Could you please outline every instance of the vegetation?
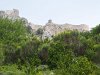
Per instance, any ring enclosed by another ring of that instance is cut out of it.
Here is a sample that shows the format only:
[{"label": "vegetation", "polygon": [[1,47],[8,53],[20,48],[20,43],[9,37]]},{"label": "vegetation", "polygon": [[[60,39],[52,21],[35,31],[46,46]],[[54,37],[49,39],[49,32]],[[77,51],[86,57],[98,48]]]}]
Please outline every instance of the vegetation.
[{"label": "vegetation", "polygon": [[[42,40],[41,38],[37,38],[33,33],[31,35],[31,33],[25,25],[25,23],[21,20],[17,20],[13,21],[9,19],[5,18],[0,18],[0,75],[45,75],[43,74],[48,75],[100,75],[100,24],[94,28],[90,31],[85,32],[71,31],[66,31],[59,34],[58,34],[51,39],[47,39],[49,38]],[[37,31],[37,35],[38,33],[41,37],[44,31],[40,29],[38,30]]]}]

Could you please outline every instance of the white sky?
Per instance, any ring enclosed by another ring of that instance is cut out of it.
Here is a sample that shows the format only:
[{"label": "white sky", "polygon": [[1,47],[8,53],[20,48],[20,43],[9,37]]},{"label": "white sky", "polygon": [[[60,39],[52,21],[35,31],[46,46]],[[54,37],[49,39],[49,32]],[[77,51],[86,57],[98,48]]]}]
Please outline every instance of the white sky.
[{"label": "white sky", "polygon": [[66,23],[73,24],[86,24],[90,26],[88,27],[93,27],[99,24],[100,24],[100,0],[0,0],[0,10],[12,10],[14,7],[14,9],[18,9],[20,13],[20,16],[27,18],[29,21],[35,24],[43,24],[47,23],[48,19],[52,19],[54,23],[62,24]]}]

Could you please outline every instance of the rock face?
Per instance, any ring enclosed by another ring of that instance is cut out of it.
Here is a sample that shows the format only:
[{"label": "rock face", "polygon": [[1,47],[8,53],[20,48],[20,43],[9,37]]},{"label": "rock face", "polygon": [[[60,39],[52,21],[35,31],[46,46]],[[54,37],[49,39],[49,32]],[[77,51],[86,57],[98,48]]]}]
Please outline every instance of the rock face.
[{"label": "rock face", "polygon": [[53,38],[51,37],[57,34],[66,30],[77,30],[81,32],[84,31],[89,31],[89,29],[88,25],[83,24],[79,25],[75,25],[67,24],[56,24],[51,21],[53,20],[49,20],[47,24],[44,26],[43,27],[44,32],[43,37],[44,40],[46,37],[51,38]]},{"label": "rock face", "polygon": [[7,17],[10,19],[19,19],[19,11],[16,9],[14,9],[12,10],[0,11],[0,17],[6,18]]},{"label": "rock face", "polygon": [[0,11],[0,17],[4,18],[8,18],[13,20],[20,19],[26,23],[28,23],[28,20],[25,18],[19,16],[19,10],[15,9],[12,10]]},{"label": "rock face", "polygon": [[89,31],[89,29],[88,25],[82,24],[78,25],[66,24],[68,23],[64,24],[56,24],[51,21],[53,20],[49,20],[47,21],[49,22],[44,25],[38,25],[30,23],[29,23],[27,19],[19,16],[19,11],[16,9],[11,10],[1,11],[0,12],[0,17],[4,17],[2,18],[8,17],[8,18],[13,20],[20,19],[24,21],[26,25],[27,26],[32,28],[29,29],[33,29],[31,31],[35,33],[39,28],[43,29],[42,39],[49,38],[53,38],[51,37],[57,34],[66,30],[77,30],[81,32],[84,31]]},{"label": "rock face", "polygon": [[89,31],[89,29],[88,25],[82,24],[78,25],[66,24],[68,23],[64,24],[56,24],[51,21],[53,20],[49,20],[47,21],[49,22],[44,25],[37,25],[31,24],[31,26],[34,32],[38,30],[40,28],[44,29],[43,30],[42,39],[49,38],[53,38],[51,37],[66,30],[77,30],[81,32],[84,31]]}]

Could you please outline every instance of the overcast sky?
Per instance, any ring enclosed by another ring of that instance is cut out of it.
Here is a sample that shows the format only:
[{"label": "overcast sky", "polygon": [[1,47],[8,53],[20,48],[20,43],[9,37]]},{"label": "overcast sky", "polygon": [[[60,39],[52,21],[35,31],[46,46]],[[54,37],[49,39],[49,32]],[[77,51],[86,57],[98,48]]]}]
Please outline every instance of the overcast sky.
[{"label": "overcast sky", "polygon": [[43,24],[47,23],[48,19],[52,19],[54,23],[62,24],[66,23],[73,24],[86,24],[90,26],[88,27],[93,27],[99,24],[100,24],[100,0],[0,0],[0,10],[12,10],[14,7],[14,9],[18,9],[20,13],[20,16],[23,17],[27,18],[29,21],[30,22],[34,23],[35,24]]}]

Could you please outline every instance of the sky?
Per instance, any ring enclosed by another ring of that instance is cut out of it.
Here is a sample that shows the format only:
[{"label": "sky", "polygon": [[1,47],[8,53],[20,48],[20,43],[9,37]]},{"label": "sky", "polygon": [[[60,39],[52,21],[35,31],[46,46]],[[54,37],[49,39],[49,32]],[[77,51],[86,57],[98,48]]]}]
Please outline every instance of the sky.
[{"label": "sky", "polygon": [[35,24],[41,24],[43,25],[48,22],[49,19],[52,19],[53,22],[59,24],[63,24],[67,23],[76,25],[81,24],[85,24],[89,25],[90,28],[94,27],[99,24],[100,24],[100,0],[0,0],[0,10],[7,10],[18,9],[20,13],[20,16],[23,17],[27,18],[29,22],[31,22]]}]

